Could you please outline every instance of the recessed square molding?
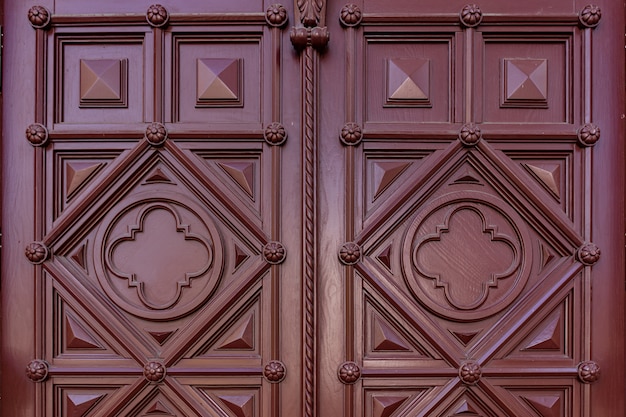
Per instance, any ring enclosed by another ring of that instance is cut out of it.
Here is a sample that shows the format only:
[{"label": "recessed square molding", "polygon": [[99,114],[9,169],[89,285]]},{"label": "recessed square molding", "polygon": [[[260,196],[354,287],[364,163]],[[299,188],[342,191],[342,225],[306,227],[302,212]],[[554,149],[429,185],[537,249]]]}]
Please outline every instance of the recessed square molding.
[{"label": "recessed square molding", "polygon": [[504,58],[502,62],[502,88],[501,107],[542,108],[548,108],[548,63],[547,59],[532,59]]},{"label": "recessed square molding", "polygon": [[128,80],[128,59],[80,59],[80,96],[79,107],[84,108],[112,107],[125,108],[128,106],[128,94],[127,90]]},{"label": "recessed square molding", "polygon": [[386,60],[386,95],[385,106],[414,107],[431,107],[430,96],[430,60],[423,58],[392,58]]},{"label": "recessed square molding", "polygon": [[242,59],[222,58],[201,58],[196,60],[196,107],[243,107],[242,66]]}]

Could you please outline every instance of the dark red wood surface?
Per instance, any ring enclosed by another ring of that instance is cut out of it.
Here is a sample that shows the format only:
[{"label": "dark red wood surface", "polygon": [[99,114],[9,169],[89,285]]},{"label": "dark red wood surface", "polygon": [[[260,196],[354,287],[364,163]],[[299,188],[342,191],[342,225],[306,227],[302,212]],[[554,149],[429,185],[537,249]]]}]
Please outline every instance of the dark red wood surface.
[{"label": "dark red wood surface", "polygon": [[256,1],[96,2],[46,0],[36,4],[4,1],[2,160],[2,416],[340,416],[349,417],[446,416],[584,417],[624,415],[624,112],[623,11],[615,1],[597,1],[599,8],[580,1],[506,3],[490,0],[479,3],[393,0],[349,3],[304,0],[282,6]]}]

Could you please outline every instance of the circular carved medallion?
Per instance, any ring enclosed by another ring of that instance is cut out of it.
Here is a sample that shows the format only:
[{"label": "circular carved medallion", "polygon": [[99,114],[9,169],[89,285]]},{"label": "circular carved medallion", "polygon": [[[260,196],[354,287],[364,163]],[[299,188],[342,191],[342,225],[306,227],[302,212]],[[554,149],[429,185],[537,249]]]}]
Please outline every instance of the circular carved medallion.
[{"label": "circular carved medallion", "polygon": [[476,27],[481,23],[482,19],[482,12],[480,8],[475,4],[468,4],[464,6],[460,13],[460,19],[463,24],[467,27]]},{"label": "circular carved medallion", "polygon": [[482,136],[480,127],[472,123],[469,123],[464,125],[460,131],[458,136],[460,141],[467,146],[472,146],[477,144],[481,140]]},{"label": "circular carved medallion", "polygon": [[278,383],[284,380],[286,374],[286,370],[285,365],[281,362],[276,360],[272,360],[266,365],[264,369],[264,375],[267,380],[271,383]]},{"label": "circular carved medallion", "polygon": [[341,261],[344,265],[353,265],[359,262],[361,255],[361,250],[359,245],[353,242],[347,242],[342,245],[339,251],[339,257]]},{"label": "circular carved medallion", "polygon": [[36,29],[44,29],[48,26],[51,21],[51,16],[49,10],[43,6],[36,5],[30,8],[28,12],[28,18],[32,26]]},{"label": "circular carved medallion", "polygon": [[94,246],[94,261],[98,279],[105,292],[118,306],[132,314],[149,319],[164,320],[184,316],[202,305],[211,296],[220,279],[223,266],[223,252],[219,234],[212,220],[202,208],[181,194],[162,191],[158,200],[140,192],[111,210],[98,229]]},{"label": "circular carved medallion", "polygon": [[590,242],[586,242],[578,249],[577,253],[577,257],[580,262],[587,266],[591,266],[598,262],[600,258],[601,253],[599,248],[595,244]]},{"label": "circular carved medallion", "polygon": [[589,147],[595,145],[600,138],[600,128],[593,124],[588,123],[581,127],[578,131],[578,140],[580,145],[584,147]]},{"label": "circular carved medallion", "polygon": [[273,241],[269,241],[263,248],[263,254],[267,262],[271,264],[280,264],[285,260],[286,256],[286,250],[283,245],[279,242]]},{"label": "circular carved medallion", "polygon": [[473,385],[477,384],[480,379],[482,373],[481,368],[479,364],[473,361],[469,361],[462,364],[459,369],[459,377],[463,383],[469,385]]},{"label": "circular carved medallion", "polygon": [[43,125],[38,123],[33,124],[29,125],[25,132],[27,140],[34,146],[38,147],[39,146],[44,146],[48,143],[49,135],[47,128]]},{"label": "circular carved medallion", "polygon": [[154,383],[160,382],[164,380],[166,375],[166,370],[165,366],[161,363],[157,361],[152,361],[147,363],[144,367],[144,375],[147,380],[151,382],[156,382]]},{"label": "circular carved medallion", "polygon": [[149,7],[146,13],[146,19],[151,26],[156,27],[163,27],[168,23],[169,19],[169,14],[167,10],[162,5],[158,4],[154,4]]},{"label": "circular carved medallion", "polygon": [[288,20],[287,11],[283,5],[279,4],[273,4],[267,8],[266,13],[266,20],[269,25],[275,27],[280,27],[284,25]]},{"label": "circular carved medallion", "polygon": [[267,126],[264,132],[264,140],[271,145],[282,145],[287,139],[287,133],[283,125],[277,122],[273,122]]},{"label": "circular carved medallion", "polygon": [[42,360],[37,359],[32,361],[27,365],[26,370],[26,374],[29,379],[34,382],[42,382],[48,377],[49,369],[48,363]]},{"label": "circular carved medallion", "polygon": [[145,136],[149,143],[154,146],[160,146],[164,144],[167,139],[168,134],[166,128],[163,124],[158,122],[154,122],[147,127],[145,132]]},{"label": "circular carved medallion", "polygon": [[340,136],[341,142],[347,145],[351,146],[358,145],[362,138],[362,129],[358,124],[354,123],[346,123],[343,127],[341,131]]},{"label": "circular carved medallion", "polygon": [[361,375],[361,371],[359,366],[354,362],[345,362],[338,368],[338,376],[340,381],[345,384],[353,384],[357,382]]},{"label": "circular carved medallion", "polygon": [[596,362],[590,361],[581,362],[578,366],[578,371],[579,379],[584,383],[591,383],[595,382],[599,379],[600,375],[600,366]]},{"label": "circular carved medallion", "polygon": [[362,18],[362,13],[360,8],[356,4],[350,3],[344,6],[341,10],[340,15],[340,22],[345,26],[351,27],[356,26],[361,22]]},{"label": "circular carved medallion", "polygon": [[592,28],[597,26],[600,21],[602,16],[600,7],[596,5],[586,5],[581,11],[579,15],[579,20],[583,26]]},{"label": "circular carved medallion", "polygon": [[524,288],[531,270],[532,250],[530,238],[525,230],[519,226],[523,222],[517,213],[502,201],[486,193],[475,191],[463,191],[444,195],[420,210],[405,234],[402,255],[402,264],[405,280],[416,299],[426,307],[440,316],[460,321],[478,320],[497,313],[511,304]]},{"label": "circular carved medallion", "polygon": [[32,242],[26,246],[25,251],[25,255],[29,261],[33,264],[40,264],[44,262],[48,258],[49,254],[49,250],[43,243],[39,242]]}]

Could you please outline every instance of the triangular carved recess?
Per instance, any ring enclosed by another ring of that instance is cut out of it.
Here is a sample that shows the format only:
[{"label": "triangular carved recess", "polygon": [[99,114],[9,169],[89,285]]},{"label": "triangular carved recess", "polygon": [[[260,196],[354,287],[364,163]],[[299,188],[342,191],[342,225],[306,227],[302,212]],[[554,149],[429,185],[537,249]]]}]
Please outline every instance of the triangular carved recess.
[{"label": "triangular carved recess", "polygon": [[93,358],[104,357],[108,359],[116,357],[130,358],[121,346],[115,344],[113,337],[93,319],[89,313],[85,311],[79,306],[75,306],[56,289],[50,304],[56,311],[55,316],[57,316],[56,323],[53,327],[53,336],[56,355],[83,355],[87,353]]},{"label": "triangular carved recess", "polygon": [[391,265],[391,261],[392,251],[393,241],[375,256],[389,271],[392,271]]},{"label": "triangular carved recess", "polygon": [[220,321],[218,329],[210,329],[207,333],[207,338],[202,341],[198,348],[192,349],[192,357],[216,357],[244,355],[249,357],[251,355],[259,354],[260,344],[260,313],[259,298],[248,302],[237,310],[228,314]]},{"label": "triangular carved recess", "polygon": [[374,161],[372,164],[372,170],[373,200],[377,199],[389,186],[393,182],[397,179],[397,177],[411,165],[411,162],[405,161]]},{"label": "triangular carved recess", "polygon": [[217,350],[250,350],[254,349],[255,337],[254,331],[255,331],[254,315],[250,314],[238,322],[237,326],[233,328],[222,342],[218,344]]},{"label": "triangular carved recess", "polygon": [[70,254],[69,258],[73,261],[84,270],[87,271],[86,256],[87,245],[88,243],[87,242],[81,245],[80,245]]},{"label": "triangular carved recess", "polygon": [[366,317],[365,324],[366,349],[365,356],[368,357],[421,358],[435,358],[439,356],[435,353],[428,351],[426,343],[415,329],[399,317],[391,317],[387,312],[392,311],[392,308],[379,307],[368,301],[365,308]]},{"label": "triangular carved recess", "polygon": [[153,331],[147,331],[154,340],[160,345],[164,345],[171,337],[176,331],[176,330],[172,331],[159,331],[161,332]]},{"label": "triangular carved recess", "polygon": [[242,264],[251,256],[239,246],[240,245],[234,244],[234,264],[233,271],[237,270],[240,266]]},{"label": "triangular carved recess", "polygon": [[372,210],[392,197],[394,193],[400,192],[410,186],[411,177],[420,167],[424,161],[432,152],[427,150],[413,153],[398,155],[373,151],[367,154],[364,162],[365,174],[364,190],[367,207],[367,216],[371,214]]},{"label": "triangular carved recess", "polygon": [[65,397],[66,401],[65,404],[67,412],[64,416],[69,417],[82,417],[87,415],[108,393],[82,393],[74,392],[76,393],[66,392]]},{"label": "triangular carved recess", "polygon": [[556,306],[539,313],[537,317],[528,324],[525,324],[518,332],[520,342],[515,342],[513,349],[509,348],[505,357],[516,358],[520,357],[527,358],[533,357],[561,359],[571,356],[571,347],[566,335],[571,335],[577,324],[573,322],[574,318],[571,314],[571,310],[572,294],[570,294]]},{"label": "triangular carved recess", "polygon": [[378,315],[373,314],[372,321],[373,330],[372,331],[372,341],[373,351],[410,351],[412,350],[407,342],[399,335],[395,329]]},{"label": "triangular carved recess", "polygon": [[564,405],[562,396],[557,393],[545,393],[532,394],[528,393],[519,396],[535,411],[542,417],[560,417],[564,416]]},{"label": "triangular carved recess", "polygon": [[254,417],[254,395],[250,394],[242,394],[237,395],[227,395],[223,394],[217,396],[221,401],[229,410],[233,412],[236,417]]},{"label": "triangular carved recess", "polygon": [[474,331],[457,331],[449,330],[452,335],[464,346],[465,346],[469,345],[482,330]]},{"label": "triangular carved recess", "polygon": [[561,202],[561,189],[562,185],[561,180],[562,172],[562,168],[560,164],[545,162],[546,163],[538,162],[524,163],[523,165],[548,192],[550,192],[557,202]]},{"label": "triangular carved recess", "polygon": [[172,412],[171,412],[167,406],[165,406],[163,402],[159,400],[157,400],[153,402],[151,406],[146,409],[145,414],[151,416],[161,415],[166,416],[173,416]]},{"label": "triangular carved recess", "polygon": [[198,166],[204,170],[207,175],[219,185],[221,184],[228,193],[231,193],[242,201],[246,207],[253,208],[256,215],[260,214],[260,200],[257,195],[259,191],[261,176],[262,162],[261,164],[260,153],[243,150],[239,153],[218,153],[202,150],[193,152],[205,163]]},{"label": "triangular carved recess", "polygon": [[[468,390],[464,394],[442,413],[438,414],[438,417],[501,417],[490,410],[491,407],[482,401],[478,401]],[[484,407],[486,404],[487,408]]]},{"label": "triangular carved recess", "polygon": [[401,405],[405,403],[410,396],[408,395],[384,395],[381,394],[377,395],[372,395],[372,403],[373,417],[390,417]]},{"label": "triangular carved recess", "polygon": [[90,332],[86,330],[84,325],[68,311],[65,311],[65,348],[68,350],[78,349],[99,350],[103,350],[105,349],[99,341]]},{"label": "triangular carved recess", "polygon": [[151,184],[160,183],[173,184],[172,180],[171,180],[169,175],[166,174],[162,168],[158,167],[153,170],[150,173],[145,179],[143,184]]},{"label": "triangular carved recess", "polygon": [[72,199],[75,192],[81,188],[85,184],[100,170],[106,165],[104,162],[86,162],[74,161],[72,162],[68,161],[65,165],[65,184],[66,202]]},{"label": "triangular carved recess", "polygon": [[255,193],[254,187],[255,183],[254,182],[255,166],[254,162],[248,161],[221,161],[216,164],[225,171],[228,175],[250,198],[254,199]]},{"label": "triangular carved recess", "polygon": [[542,269],[545,269],[552,261],[558,257],[558,255],[548,246],[540,242],[539,242],[541,254],[541,263]]},{"label": "triangular carved recess", "polygon": [[201,396],[206,401],[210,404],[211,409],[217,408],[217,412],[220,416],[239,417],[255,417],[259,416],[260,401],[259,398],[260,390],[253,388],[208,388],[204,386],[193,387]]},{"label": "triangular carved recess", "polygon": [[561,312],[558,310],[538,326],[539,330],[535,333],[530,341],[525,346],[522,350],[552,350],[561,351],[562,345],[562,335],[563,337],[562,329],[563,321]]},{"label": "triangular carved recess", "polygon": [[453,177],[451,184],[462,185],[484,185],[480,179],[481,177],[475,170],[467,166],[466,168]]}]

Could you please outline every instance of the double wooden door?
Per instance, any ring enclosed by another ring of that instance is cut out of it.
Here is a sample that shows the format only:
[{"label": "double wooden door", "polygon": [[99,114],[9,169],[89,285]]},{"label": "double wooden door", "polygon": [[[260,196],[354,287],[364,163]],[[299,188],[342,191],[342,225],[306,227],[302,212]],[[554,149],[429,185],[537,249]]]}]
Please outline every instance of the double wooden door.
[{"label": "double wooden door", "polygon": [[569,0],[510,2],[486,0],[477,5],[456,1],[299,1],[283,5],[253,1],[125,1],[43,0],[36,4],[4,1],[2,280],[2,413],[6,416],[223,416],[236,417],[305,416],[385,417],[408,416],[576,417],[624,415],[623,85],[622,10],[611,0],[590,4]]}]

